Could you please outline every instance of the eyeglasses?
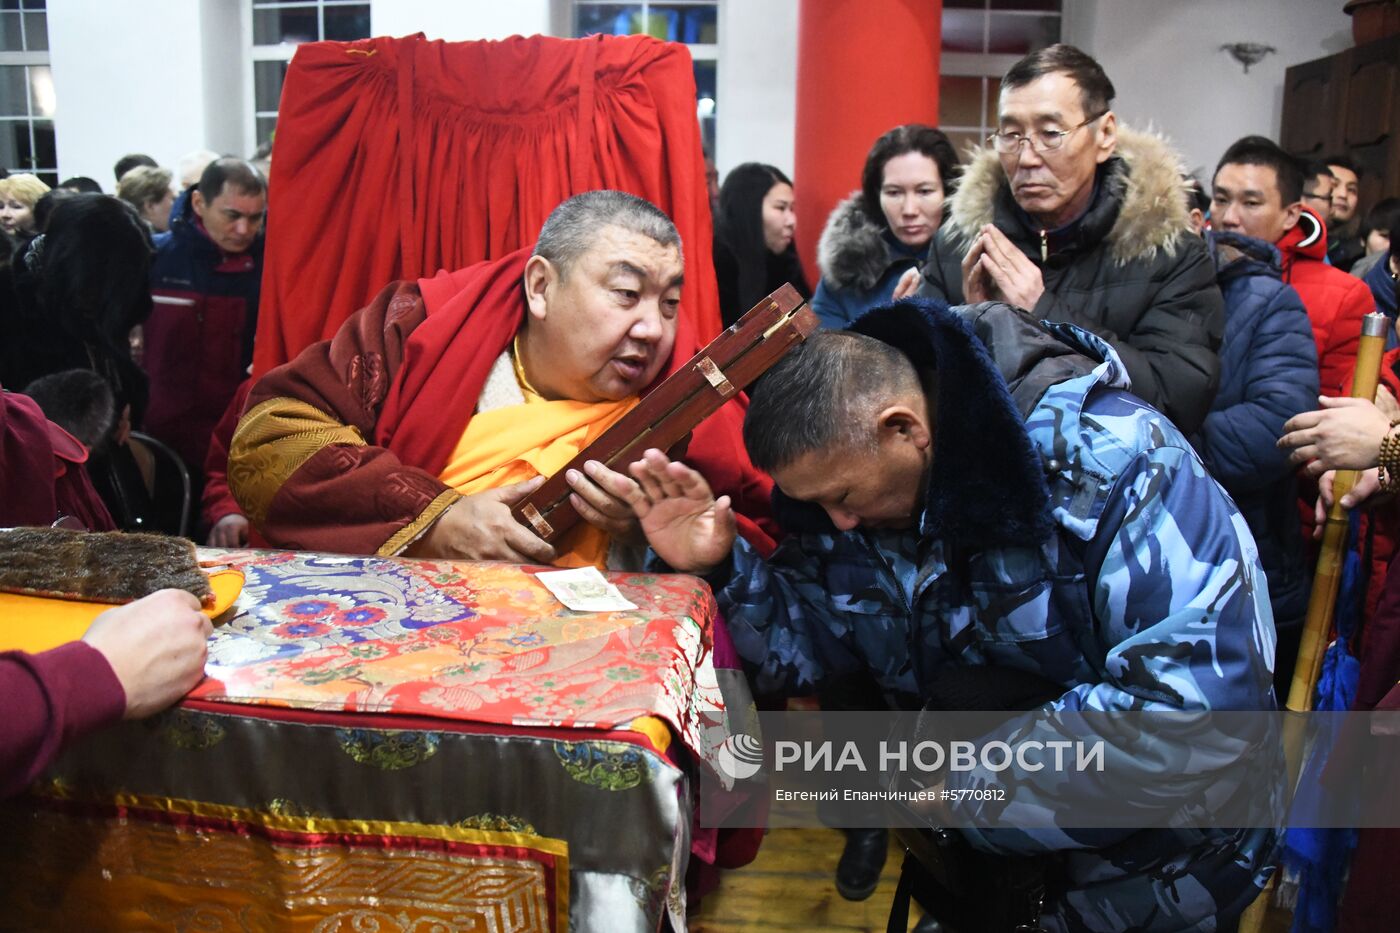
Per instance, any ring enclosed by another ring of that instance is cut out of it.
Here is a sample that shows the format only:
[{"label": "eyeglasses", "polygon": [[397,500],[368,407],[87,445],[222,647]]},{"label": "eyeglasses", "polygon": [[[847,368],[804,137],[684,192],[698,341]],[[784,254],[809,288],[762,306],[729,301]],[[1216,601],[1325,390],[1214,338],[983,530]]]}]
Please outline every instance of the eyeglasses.
[{"label": "eyeglasses", "polygon": [[987,140],[1000,154],[1012,154],[1019,153],[1023,143],[1029,142],[1033,150],[1039,152],[1046,152],[1060,149],[1066,138],[1078,130],[1092,123],[1106,115],[1108,110],[1089,118],[1068,130],[1041,130],[1026,134],[1011,132],[1000,132],[991,134]]},{"label": "eyeglasses", "polygon": [[1331,200],[1331,193],[1326,194],[1317,192],[1310,193],[1306,192],[1301,196],[1305,200],[1313,200],[1321,202],[1325,204],[1330,204]]}]

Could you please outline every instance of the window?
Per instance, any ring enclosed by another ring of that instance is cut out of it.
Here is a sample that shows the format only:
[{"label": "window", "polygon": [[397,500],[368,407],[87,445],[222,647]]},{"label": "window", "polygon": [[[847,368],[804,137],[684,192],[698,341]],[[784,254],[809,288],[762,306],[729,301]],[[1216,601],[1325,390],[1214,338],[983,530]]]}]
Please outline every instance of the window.
[{"label": "window", "polygon": [[939,95],[940,127],[949,136],[961,156],[971,145],[982,145],[997,125],[997,102],[1000,78],[1019,58],[1060,41],[1062,0],[943,0],[941,72]]},{"label": "window", "polygon": [[53,82],[49,61],[46,0],[0,0],[0,164],[12,171],[32,172],[52,187],[58,183],[54,120],[56,107]]},{"label": "window", "polygon": [[598,34],[620,35],[645,34],[667,41],[686,44],[693,59],[697,98],[697,114],[706,151],[713,154],[716,136],[718,48],[718,0],[671,0],[660,2],[621,3],[592,0],[575,0],[572,35],[576,37]]},{"label": "window", "polygon": [[279,101],[288,65],[299,43],[325,40],[348,41],[370,37],[370,4],[361,0],[251,0],[249,31],[252,39],[251,76],[253,109],[252,149],[269,142],[275,130]]}]

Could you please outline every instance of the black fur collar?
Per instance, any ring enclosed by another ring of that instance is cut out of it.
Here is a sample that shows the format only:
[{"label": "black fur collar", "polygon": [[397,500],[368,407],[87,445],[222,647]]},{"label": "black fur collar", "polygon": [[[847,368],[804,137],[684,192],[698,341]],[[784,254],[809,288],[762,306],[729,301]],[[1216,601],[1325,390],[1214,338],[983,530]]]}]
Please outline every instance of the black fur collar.
[{"label": "black fur collar", "polygon": [[[928,477],[920,530],[925,539],[940,538],[955,546],[979,549],[1044,542],[1053,529],[1047,482],[1039,456],[1024,428],[1023,419],[992,356],[964,318],[939,301],[912,299],[869,311],[850,328],[900,348],[920,370],[935,369],[939,396],[935,418],[934,454]],[[775,516],[788,531],[832,533],[836,530],[821,507],[790,499],[775,487],[773,501]],[[1028,368],[1037,361],[1028,357]]]}]

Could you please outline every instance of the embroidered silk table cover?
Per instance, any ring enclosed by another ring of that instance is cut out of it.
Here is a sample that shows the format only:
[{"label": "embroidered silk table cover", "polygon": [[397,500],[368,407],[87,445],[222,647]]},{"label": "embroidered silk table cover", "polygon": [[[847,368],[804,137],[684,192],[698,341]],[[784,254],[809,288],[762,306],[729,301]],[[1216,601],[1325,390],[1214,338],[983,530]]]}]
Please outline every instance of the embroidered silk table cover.
[{"label": "embroidered silk table cover", "polygon": [[420,931],[657,930],[666,916],[684,930],[684,887],[695,787],[692,761],[711,758],[724,737],[722,696],[708,646],[715,604],[703,582],[683,576],[608,574],[636,611],[589,615],[566,610],[525,567],[496,563],[433,562],[275,552],[201,550],[201,559],[240,568],[247,580],[235,608],[217,622],[204,681],[178,708],[147,722],[124,724],[77,744],[26,797],[0,808],[0,835],[25,842],[0,851],[0,900],[13,907],[9,929],[61,927]]},{"label": "embroidered silk table cover", "polygon": [[676,575],[610,574],[610,578],[638,610],[608,613],[582,613],[567,609],[523,566],[489,562],[440,562],[269,552],[208,552],[203,555],[244,571],[247,579],[234,618],[219,626],[210,645],[207,678],[190,697],[316,709],[424,715],[495,724],[599,728],[625,727],[640,716],[661,716],[697,753],[706,754],[704,730],[697,726],[697,711],[723,707],[705,646],[716,609],[710,590],[695,578]]}]

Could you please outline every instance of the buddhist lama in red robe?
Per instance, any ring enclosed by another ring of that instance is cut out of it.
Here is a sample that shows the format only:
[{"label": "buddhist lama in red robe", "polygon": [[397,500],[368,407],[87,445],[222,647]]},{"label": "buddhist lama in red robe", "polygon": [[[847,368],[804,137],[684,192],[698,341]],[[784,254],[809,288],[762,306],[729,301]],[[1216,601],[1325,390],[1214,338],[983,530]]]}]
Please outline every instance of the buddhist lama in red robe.
[{"label": "buddhist lama in red robe", "polygon": [[[625,568],[642,545],[629,509],[579,472],[568,478],[584,521],[552,547],[510,516],[510,507],[616,423],[667,370],[673,353],[684,263],[679,234],[667,215],[642,198],[615,191],[591,191],[570,198],[549,214],[534,248],[425,279],[391,284],[335,333],[269,373],[254,386],[230,449],[228,478],[233,493],[264,540],[281,548]],[[740,443],[741,410],[731,403],[696,429],[686,458],[737,505],[746,535],[761,548],[771,548],[767,518],[771,481],[751,467]]]}]

